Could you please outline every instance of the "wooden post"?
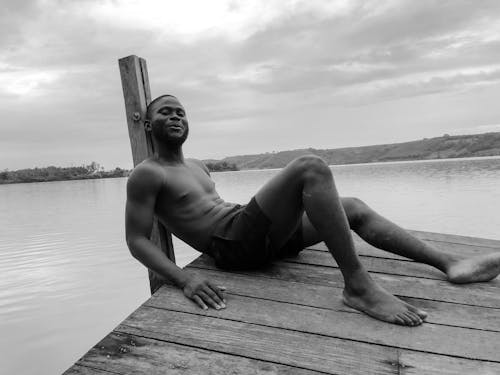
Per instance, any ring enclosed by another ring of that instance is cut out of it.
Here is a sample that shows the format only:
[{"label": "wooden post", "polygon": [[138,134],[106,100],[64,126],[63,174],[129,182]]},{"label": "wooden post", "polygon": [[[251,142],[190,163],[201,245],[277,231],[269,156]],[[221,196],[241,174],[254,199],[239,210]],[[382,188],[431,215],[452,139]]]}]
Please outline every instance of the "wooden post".
[{"label": "wooden post", "polygon": [[[150,88],[147,70],[146,61],[134,55],[119,59],[119,65],[125,104],[127,122],[132,152],[134,167],[147,158],[154,154],[154,149],[150,134],[145,131],[144,124],[146,109],[151,100]],[[175,263],[175,257],[171,235],[155,217],[151,236],[151,240],[166,254],[169,259]],[[153,271],[149,270],[150,289],[152,294],[166,281]]]}]

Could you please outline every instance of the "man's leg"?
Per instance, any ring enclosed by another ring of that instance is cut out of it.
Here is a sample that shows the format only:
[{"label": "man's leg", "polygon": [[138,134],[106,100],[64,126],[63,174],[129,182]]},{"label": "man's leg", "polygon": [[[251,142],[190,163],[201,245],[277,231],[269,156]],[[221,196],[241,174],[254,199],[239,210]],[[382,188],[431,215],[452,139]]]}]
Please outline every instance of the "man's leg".
[{"label": "man's leg", "polygon": [[[368,243],[380,249],[399,255],[433,266],[446,274],[449,281],[457,283],[466,283],[482,281],[488,281],[496,277],[500,272],[500,253],[495,253],[468,259],[464,259],[452,254],[439,251],[410,234],[400,227],[381,216],[360,200],[356,198],[340,198],[349,222],[350,228]],[[308,246],[320,239],[320,235],[305,214],[303,218],[304,244]]]},{"label": "man's leg", "polygon": [[427,314],[393,296],[379,286],[371,279],[357,257],[351,235],[348,221],[334,183],[331,171],[322,159],[315,157],[309,156],[296,159],[271,180],[256,194],[255,198],[261,209],[272,221],[270,234],[271,240],[275,246],[280,246],[285,243],[302,218],[304,210],[321,239],[325,242],[329,250],[337,262],[342,273],[345,282],[344,297],[345,303],[376,318],[393,323],[407,325],[419,325]]}]

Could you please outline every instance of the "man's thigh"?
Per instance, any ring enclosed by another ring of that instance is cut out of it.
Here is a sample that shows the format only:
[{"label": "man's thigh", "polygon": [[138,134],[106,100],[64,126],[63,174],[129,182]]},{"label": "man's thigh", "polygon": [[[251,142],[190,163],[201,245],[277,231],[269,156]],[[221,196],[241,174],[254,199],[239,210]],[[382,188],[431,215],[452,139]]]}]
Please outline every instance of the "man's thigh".
[{"label": "man's thigh", "polygon": [[301,221],[304,210],[302,200],[302,189],[303,185],[302,180],[299,176],[293,163],[286,167],[270,180],[259,190],[255,196],[256,201],[263,212],[271,221],[270,238],[274,246],[281,247],[290,237],[298,227]]}]

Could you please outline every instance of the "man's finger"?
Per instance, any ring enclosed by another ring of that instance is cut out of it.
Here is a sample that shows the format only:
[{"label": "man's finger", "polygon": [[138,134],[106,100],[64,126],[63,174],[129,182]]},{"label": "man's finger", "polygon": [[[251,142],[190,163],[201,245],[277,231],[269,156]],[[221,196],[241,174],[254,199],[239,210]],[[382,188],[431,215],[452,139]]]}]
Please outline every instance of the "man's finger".
[{"label": "man's finger", "polygon": [[227,302],[226,301],[224,297],[223,291],[227,290],[225,286],[216,286],[210,283],[207,284],[210,286],[210,287],[217,295],[222,302],[223,303]]},{"label": "man's finger", "polygon": [[192,298],[198,305],[201,308],[205,310],[209,309],[208,308],[201,298],[197,295],[194,295]]},{"label": "man's finger", "polygon": [[203,291],[218,305],[214,308],[221,308],[225,307],[222,301],[222,300],[216,292],[212,289],[213,287],[208,286],[203,289]]},{"label": "man's finger", "polygon": [[197,293],[203,300],[204,302],[213,308],[217,310],[219,310],[221,307],[208,295],[205,291],[201,291]]}]

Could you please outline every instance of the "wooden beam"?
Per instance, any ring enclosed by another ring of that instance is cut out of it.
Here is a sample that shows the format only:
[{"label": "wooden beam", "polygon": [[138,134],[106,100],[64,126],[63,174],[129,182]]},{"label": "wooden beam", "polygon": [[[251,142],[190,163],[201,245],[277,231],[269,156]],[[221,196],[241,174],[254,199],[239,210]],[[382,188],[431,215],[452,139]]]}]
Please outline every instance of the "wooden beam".
[{"label": "wooden beam", "polygon": [[[146,61],[134,55],[119,59],[119,66],[125,103],[126,116],[132,152],[134,167],[150,156],[154,155],[154,147],[150,134],[145,131],[144,126],[144,122],[147,105],[151,102],[151,96]],[[166,255],[169,259],[175,263],[175,257],[171,235],[155,217],[153,228],[151,235],[151,239]],[[152,295],[166,281],[157,274],[149,270],[150,287]]]}]

